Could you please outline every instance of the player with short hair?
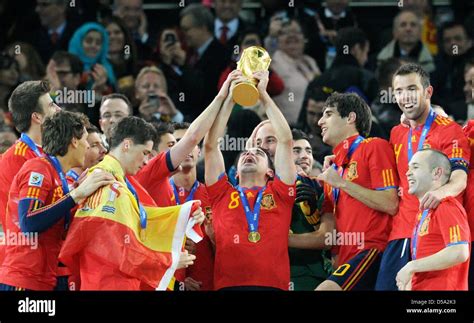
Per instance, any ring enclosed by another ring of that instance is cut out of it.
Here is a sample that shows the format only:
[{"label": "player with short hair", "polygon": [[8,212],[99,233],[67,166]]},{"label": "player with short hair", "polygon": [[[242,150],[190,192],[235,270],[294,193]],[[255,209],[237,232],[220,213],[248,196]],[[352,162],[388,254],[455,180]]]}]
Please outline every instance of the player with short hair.
[{"label": "player with short hair", "polygon": [[[377,280],[376,290],[398,290],[395,279],[399,270],[411,260],[410,249],[410,241],[418,212],[425,209],[435,209],[444,198],[448,196],[458,197],[462,204],[462,194],[466,187],[470,153],[467,139],[459,125],[452,120],[436,113],[429,103],[433,92],[428,73],[420,65],[410,63],[401,66],[395,73],[393,77],[393,87],[396,100],[405,117],[409,120],[410,126],[398,125],[391,130],[390,141],[395,153],[398,175],[400,179],[400,203],[398,213],[393,219],[393,223],[389,238],[389,242],[383,256]],[[449,157],[452,165],[452,175],[447,184],[427,192],[420,201],[413,195],[407,193],[409,185],[405,175],[408,170],[408,165],[415,152],[424,148],[432,148],[440,151]]]},{"label": "player with short hair", "polygon": [[[466,211],[468,217],[468,221],[470,229],[471,238],[471,242],[474,236],[474,120],[470,120],[463,129],[469,141],[470,149],[471,153],[468,178],[467,185],[464,198],[464,207]],[[472,248],[471,251],[470,263],[469,272],[469,290],[474,290],[474,268],[473,257],[474,259]]]},{"label": "player with short hair", "polygon": [[371,110],[358,95],[351,93],[333,93],[326,101],[322,117],[318,123],[322,130],[322,141],[331,146],[335,155],[334,164],[316,178],[325,183],[325,201],[323,207],[323,212],[333,212],[335,218],[337,234],[332,239],[337,254],[336,269],[329,278],[318,286],[316,290],[373,290],[380,262],[381,255],[386,246],[392,215],[396,214],[398,203],[397,189],[398,181],[395,170],[395,158],[388,142],[379,138],[367,138],[371,127]]},{"label": "player with short hair", "polygon": [[0,267],[0,290],[53,290],[57,283],[58,256],[62,242],[72,219],[71,210],[84,199],[96,191],[99,187],[112,183],[114,177],[104,172],[96,172],[93,176],[89,176],[76,188],[69,191],[66,179],[66,172],[73,167],[84,167],[84,155],[89,148],[86,127],[88,122],[85,116],[65,111],[61,111],[45,119],[42,125],[42,143],[45,156],[28,160],[19,171],[13,181],[9,196],[7,212],[6,233],[19,235],[23,234],[29,237],[36,234],[38,239],[36,248],[29,244],[10,245],[6,247],[5,259]]},{"label": "player with short hair", "polygon": [[[449,196],[442,200],[436,209],[426,208],[418,213],[416,219],[416,225],[412,235],[411,244],[412,259],[398,272],[396,279],[399,290],[468,290],[469,252],[471,238],[466,213],[460,202],[456,198]],[[451,162],[446,155],[439,151],[431,149],[423,149],[414,154],[409,163],[407,175],[408,187],[408,193],[417,197],[421,202],[427,192],[435,190],[445,185],[450,179],[452,167]]]},{"label": "player with short hair", "polygon": [[281,112],[267,93],[268,72],[257,72],[252,76],[259,81],[257,87],[260,94],[260,99],[275,130],[278,141],[274,159],[275,170],[267,153],[260,148],[249,148],[240,155],[237,166],[239,185],[233,188],[225,174],[225,167],[222,154],[218,146],[218,138],[222,137],[233,107],[232,92],[234,84],[245,80],[238,71],[239,77],[233,84],[225,103],[205,140],[205,174],[206,184],[213,211],[213,226],[215,233],[216,252],[214,270],[214,286],[216,290],[288,290],[290,281],[288,249],[288,235],[291,219],[291,213],[295,198],[296,167],[292,159],[292,138],[289,126]]}]

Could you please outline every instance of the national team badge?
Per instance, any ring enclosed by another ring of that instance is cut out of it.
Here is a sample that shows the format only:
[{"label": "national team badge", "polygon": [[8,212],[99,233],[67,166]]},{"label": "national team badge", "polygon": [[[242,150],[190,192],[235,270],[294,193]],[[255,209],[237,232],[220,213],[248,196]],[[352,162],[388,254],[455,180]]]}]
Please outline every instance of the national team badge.
[{"label": "national team badge", "polygon": [[346,178],[348,181],[352,181],[358,178],[357,166],[357,162],[354,161],[349,164],[347,173]]},{"label": "national team badge", "polygon": [[422,149],[431,149],[431,145],[428,143],[423,143]]},{"label": "national team badge", "polygon": [[277,207],[272,194],[267,194],[263,196],[261,202],[261,208],[265,209],[266,210],[270,210]]},{"label": "national team badge", "polygon": [[423,236],[429,233],[429,228],[430,216],[427,216],[423,222],[424,223],[421,223],[419,231],[419,236]]},{"label": "national team badge", "polygon": [[32,172],[30,175],[29,181],[28,185],[30,186],[41,187],[43,183],[44,177],[45,176],[41,174],[36,172]]}]

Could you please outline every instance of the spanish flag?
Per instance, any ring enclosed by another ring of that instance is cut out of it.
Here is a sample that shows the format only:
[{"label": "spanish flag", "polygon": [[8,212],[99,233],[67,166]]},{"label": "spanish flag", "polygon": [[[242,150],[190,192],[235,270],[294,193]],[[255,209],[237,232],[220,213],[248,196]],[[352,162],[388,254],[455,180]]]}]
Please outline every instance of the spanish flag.
[{"label": "spanish flag", "polygon": [[[113,289],[120,290],[136,289],[130,281],[140,284],[155,286],[157,290],[166,290],[172,281],[186,236],[196,242],[202,240],[202,232],[191,216],[192,212],[199,207],[199,201],[190,201],[179,206],[161,208],[156,206],[153,200],[133,177],[126,179],[120,163],[111,156],[106,156],[103,161],[89,170],[89,174],[96,168],[110,172],[117,179],[114,184],[100,188],[83,203],[79,207],[72,222],[59,256],[60,261],[72,270],[74,275],[82,275],[89,263],[84,259],[94,259],[94,264],[104,264],[108,269],[107,278],[110,282],[110,272],[117,274],[113,281]],[[100,280],[101,272],[107,271],[95,265],[93,270],[97,272],[95,285],[89,284],[95,289],[111,289],[106,287],[102,288]],[[147,220],[145,229],[140,220],[140,205],[146,210]],[[127,182],[133,186],[134,192],[129,189]]]}]

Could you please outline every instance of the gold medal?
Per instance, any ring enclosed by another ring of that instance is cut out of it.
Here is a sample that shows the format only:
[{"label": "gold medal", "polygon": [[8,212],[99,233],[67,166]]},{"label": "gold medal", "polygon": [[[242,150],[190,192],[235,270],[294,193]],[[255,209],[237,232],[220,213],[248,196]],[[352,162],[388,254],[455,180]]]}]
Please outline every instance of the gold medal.
[{"label": "gold medal", "polygon": [[260,234],[258,233],[260,232],[250,232],[248,235],[248,240],[253,243],[257,243],[261,238]]}]

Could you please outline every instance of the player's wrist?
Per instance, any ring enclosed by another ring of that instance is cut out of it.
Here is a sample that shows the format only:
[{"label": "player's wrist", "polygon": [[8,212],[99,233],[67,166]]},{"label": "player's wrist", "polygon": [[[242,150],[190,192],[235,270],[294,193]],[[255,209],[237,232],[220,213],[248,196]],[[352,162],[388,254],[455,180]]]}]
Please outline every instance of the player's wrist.
[{"label": "player's wrist", "polygon": [[77,187],[76,189],[72,190],[69,194],[72,199],[73,199],[76,204],[78,204],[82,199],[80,192],[79,193]]}]

